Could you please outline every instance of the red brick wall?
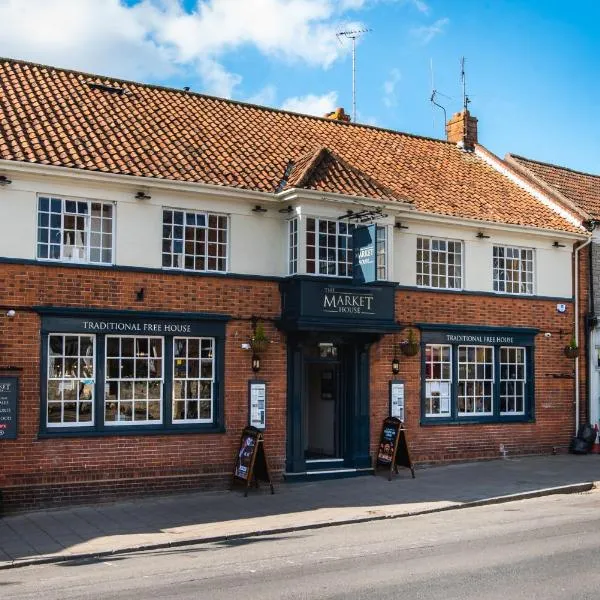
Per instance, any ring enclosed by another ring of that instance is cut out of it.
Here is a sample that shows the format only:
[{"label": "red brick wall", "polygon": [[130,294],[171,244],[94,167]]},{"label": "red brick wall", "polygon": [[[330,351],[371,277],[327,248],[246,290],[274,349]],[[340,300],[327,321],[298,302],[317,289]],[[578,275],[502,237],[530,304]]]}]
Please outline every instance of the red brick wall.
[{"label": "red brick wall", "polygon": [[[0,366],[20,366],[19,440],[0,442],[0,485],[7,508],[14,509],[148,493],[228,485],[239,434],[247,420],[247,381],[253,377],[250,353],[240,348],[251,337],[251,315],[264,319],[271,343],[263,358],[260,376],[268,382],[268,403],[266,449],[272,470],[279,475],[284,466],[286,430],[286,339],[272,324],[281,313],[278,283],[262,280],[96,270],[56,266],[4,265],[0,266],[0,304],[17,309],[14,319],[0,318]],[[227,328],[225,376],[225,433],[38,439],[40,402],[39,391],[40,318],[26,306],[45,305],[150,311],[214,312],[231,315]],[[574,427],[574,361],[565,357],[562,351],[572,333],[573,305],[569,302],[566,314],[559,314],[553,301],[417,291],[396,292],[396,319],[406,325],[420,322],[477,325],[538,327],[542,333],[536,337],[535,423],[503,425],[451,425],[420,427],[420,354],[414,357],[400,356],[400,375],[406,382],[406,420],[410,447],[414,461],[427,462],[499,456],[499,444],[504,444],[510,454],[550,452],[554,446],[565,450]],[[388,410],[388,389],[394,347],[405,335],[388,335],[371,348],[371,447],[375,450],[382,421]],[[585,406],[585,368],[582,360],[581,407]],[[145,287],[145,301],[137,302],[135,290]],[[555,374],[566,375],[568,379],[553,378]],[[582,292],[588,280],[582,277]],[[584,270],[588,260],[582,256]]]},{"label": "red brick wall", "polygon": [[[510,455],[515,454],[551,452],[555,446],[561,451],[566,450],[574,430],[574,360],[565,357],[563,349],[570,339],[573,326],[573,303],[567,303],[567,311],[563,314],[557,313],[555,301],[416,291],[398,291],[396,295],[396,319],[406,325],[422,322],[507,327],[532,327],[541,329],[535,340],[535,423],[442,425],[420,426],[420,380],[421,354],[409,357],[396,353],[400,360],[399,378],[405,380],[405,419],[411,455],[414,461],[423,462],[446,461],[500,456],[499,447],[502,443]],[[391,363],[394,356],[393,345],[405,338],[406,332],[387,336],[371,349],[371,449],[374,453],[378,441],[382,422],[388,411],[388,381],[392,378]],[[581,394],[581,405],[585,405],[585,393]],[[553,375],[561,375],[569,378],[557,378]],[[551,337],[544,337],[545,332],[551,333]],[[582,375],[585,370],[582,359]]]},{"label": "red brick wall", "polygon": [[[148,490],[187,489],[229,483],[236,448],[242,428],[247,424],[247,384],[253,376],[250,352],[241,348],[241,343],[249,341],[252,329],[250,317],[255,314],[265,320],[266,334],[272,342],[263,357],[260,375],[268,384],[268,432],[266,448],[270,464],[275,472],[283,470],[285,453],[286,359],[285,337],[274,327],[272,320],[280,315],[280,296],[277,283],[233,278],[117,272],[58,267],[2,265],[0,275],[1,304],[16,308],[14,319],[0,318],[0,367],[20,366],[19,436],[16,441],[3,441],[0,445],[0,489],[4,489],[4,502],[9,509],[70,501],[79,502],[93,497],[108,499],[127,493],[143,493]],[[40,404],[39,391],[40,317],[23,306],[44,305],[149,311],[214,312],[232,316],[226,327],[225,370],[225,425],[227,432],[223,434],[199,434],[92,437],[38,439]],[[145,300],[137,303],[135,290],[145,287]]]}]

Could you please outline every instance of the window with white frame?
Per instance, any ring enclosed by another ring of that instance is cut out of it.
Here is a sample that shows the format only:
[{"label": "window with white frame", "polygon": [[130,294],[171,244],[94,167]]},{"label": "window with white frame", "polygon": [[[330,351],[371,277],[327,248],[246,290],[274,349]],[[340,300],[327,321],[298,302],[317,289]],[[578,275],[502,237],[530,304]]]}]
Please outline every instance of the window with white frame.
[{"label": "window with white frame", "polygon": [[493,288],[495,292],[513,294],[532,295],[534,292],[534,262],[533,249],[524,248],[509,246],[493,246]]},{"label": "window with white frame", "polygon": [[163,361],[163,337],[127,336],[106,336],[105,404],[104,417],[106,424],[145,424],[160,423],[162,419]]},{"label": "window with white frame", "polygon": [[522,415],[525,411],[526,362],[526,348],[522,347],[500,347],[500,413],[503,415]]},{"label": "window with white frame", "polygon": [[91,335],[63,334],[49,334],[48,339],[48,349],[46,399],[46,422],[48,427],[67,426],[88,426],[93,423],[95,368],[95,336]]},{"label": "window with white frame", "polygon": [[113,220],[114,212],[112,203],[69,199],[52,196],[38,196],[37,259],[89,263],[111,264],[113,260]]},{"label": "window with white frame", "polygon": [[377,240],[376,238],[377,246],[376,250],[377,270],[377,280],[383,281],[387,279],[387,228],[383,226],[378,226],[377,229]]},{"label": "window with white frame", "polygon": [[162,267],[169,268],[215,272],[227,272],[228,246],[228,217],[223,215],[192,211],[165,209],[163,210]]},{"label": "window with white frame", "polygon": [[417,286],[448,289],[462,289],[462,242],[450,240],[424,237],[417,237],[417,244],[416,268],[417,274]]},{"label": "window with white frame", "polygon": [[306,224],[306,273],[313,274],[346,277],[352,276],[352,233],[354,229],[354,224],[349,224],[342,221],[313,218],[308,218]]},{"label": "window with white frame", "polygon": [[295,218],[288,221],[288,247],[289,251],[288,270],[289,275],[296,274],[298,270],[298,219]]},{"label": "window with white frame", "polygon": [[493,347],[485,346],[458,346],[458,416],[475,415],[493,415],[492,400],[492,390],[494,379]]},{"label": "window with white frame", "polygon": [[173,423],[207,423],[213,421],[214,382],[215,378],[214,359],[214,338],[173,338],[173,390],[172,417]]},{"label": "window with white frame", "polygon": [[425,415],[428,417],[450,417],[452,372],[452,364],[451,359],[452,353],[452,349],[450,345],[440,344],[428,344],[425,348]]}]

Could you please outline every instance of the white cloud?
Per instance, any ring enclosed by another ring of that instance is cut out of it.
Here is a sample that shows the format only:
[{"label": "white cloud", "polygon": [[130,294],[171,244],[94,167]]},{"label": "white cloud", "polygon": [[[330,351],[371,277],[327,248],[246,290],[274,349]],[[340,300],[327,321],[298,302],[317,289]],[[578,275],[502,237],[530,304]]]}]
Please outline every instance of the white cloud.
[{"label": "white cloud", "polygon": [[410,0],[411,4],[420,12],[424,14],[429,14],[430,10],[430,8],[424,1],[420,0]]},{"label": "white cloud", "polygon": [[397,68],[393,68],[390,72],[388,79],[384,82],[383,87],[384,92],[383,101],[384,105],[389,108],[395,106],[397,103],[396,89],[397,85],[401,79],[401,73]]},{"label": "white cloud", "polygon": [[251,96],[246,99],[246,101],[253,104],[271,106],[275,104],[277,95],[277,91],[275,85],[269,84],[262,88],[258,92]]},{"label": "white cloud", "polygon": [[415,28],[411,30],[411,34],[417,38],[422,44],[427,44],[436,36],[444,32],[445,29],[449,22],[449,18],[443,18],[435,21],[432,25]]},{"label": "white cloud", "polygon": [[327,113],[332,111],[336,108],[338,96],[336,91],[331,91],[325,94],[319,95],[310,94],[300,97],[292,97],[287,99],[282,103],[281,108],[289,111],[318,116],[323,116]]}]

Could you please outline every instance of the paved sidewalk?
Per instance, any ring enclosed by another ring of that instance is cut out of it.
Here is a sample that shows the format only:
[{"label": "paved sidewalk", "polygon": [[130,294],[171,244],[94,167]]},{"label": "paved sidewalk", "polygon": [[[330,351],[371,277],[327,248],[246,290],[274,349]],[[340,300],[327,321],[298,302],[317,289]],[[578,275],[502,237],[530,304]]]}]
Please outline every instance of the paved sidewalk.
[{"label": "paved sidewalk", "polygon": [[414,481],[406,469],[390,483],[383,474],[350,479],[276,485],[276,495],[269,495],[267,486],[258,491],[251,490],[245,499],[242,491],[193,493],[27,513],[0,518],[0,569],[34,563],[59,561],[140,549],[164,547],[337,524],[403,516],[470,506],[474,504],[510,500],[506,496],[580,492],[590,489],[592,483],[600,480],[600,455],[574,456],[573,455],[513,458],[418,469]]}]

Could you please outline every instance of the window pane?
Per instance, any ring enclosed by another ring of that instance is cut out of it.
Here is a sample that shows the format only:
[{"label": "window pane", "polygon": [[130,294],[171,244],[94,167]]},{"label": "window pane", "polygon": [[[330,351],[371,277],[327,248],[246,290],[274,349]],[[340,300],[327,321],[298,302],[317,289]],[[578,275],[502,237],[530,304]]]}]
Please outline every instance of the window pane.
[{"label": "window pane", "polygon": [[451,346],[447,345],[427,344],[425,350],[425,370],[426,374],[425,387],[425,414],[429,417],[449,417],[451,413],[450,409],[451,403]]},{"label": "window pane", "polygon": [[417,241],[416,268],[417,274],[417,286],[452,289],[460,289],[462,285],[462,276],[460,267],[462,263],[462,243],[457,241],[449,241],[440,239],[419,237]]}]

